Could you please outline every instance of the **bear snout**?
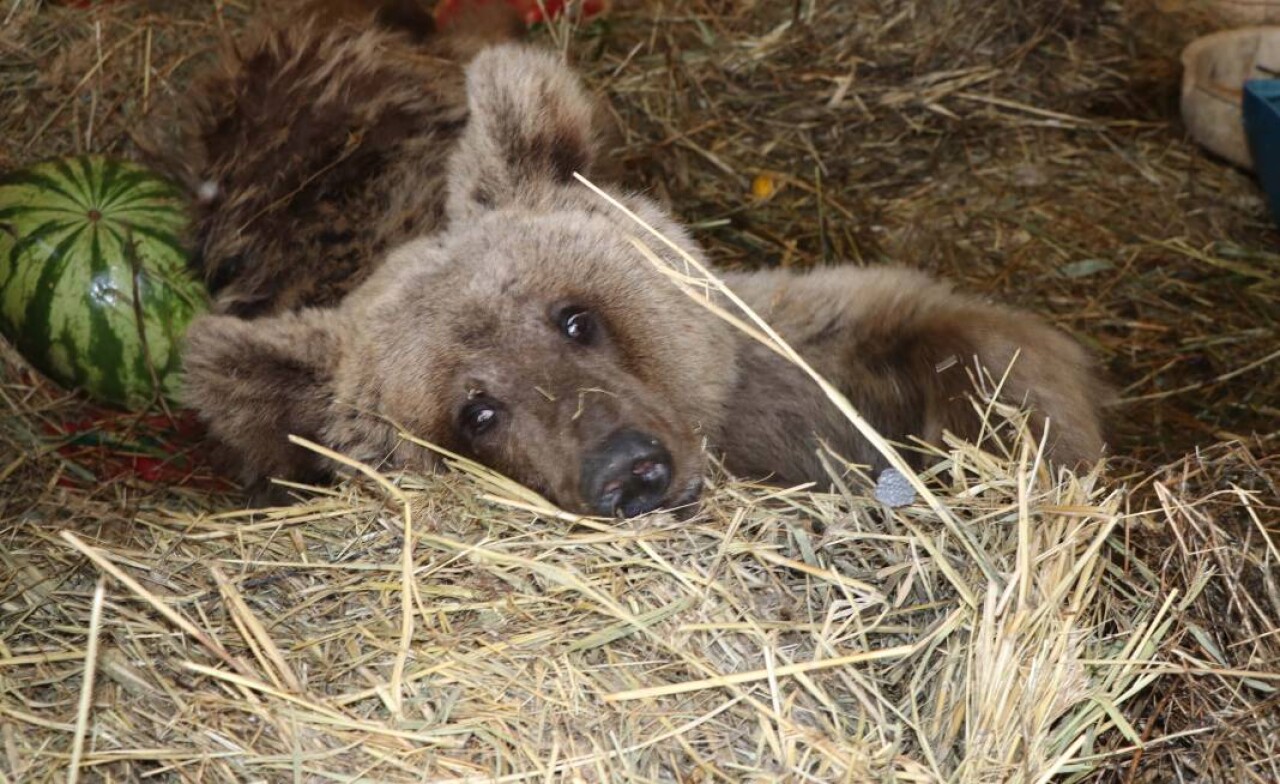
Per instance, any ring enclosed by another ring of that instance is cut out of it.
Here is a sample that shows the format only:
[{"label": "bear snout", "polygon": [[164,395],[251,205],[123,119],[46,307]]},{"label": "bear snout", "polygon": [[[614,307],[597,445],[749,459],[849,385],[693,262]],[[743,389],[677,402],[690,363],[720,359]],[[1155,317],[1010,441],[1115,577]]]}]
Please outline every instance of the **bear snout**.
[{"label": "bear snout", "polygon": [[671,453],[657,437],[635,430],[623,429],[614,432],[584,458],[581,469],[580,489],[584,505],[594,513],[603,516],[634,517],[661,507],[671,482],[674,471]]}]

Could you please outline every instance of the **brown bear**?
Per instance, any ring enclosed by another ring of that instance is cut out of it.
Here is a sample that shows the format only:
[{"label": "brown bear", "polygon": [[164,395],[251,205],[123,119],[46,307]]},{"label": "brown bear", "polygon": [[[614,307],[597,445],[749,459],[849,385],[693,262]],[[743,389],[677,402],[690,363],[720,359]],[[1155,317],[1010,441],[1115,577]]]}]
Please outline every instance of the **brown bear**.
[{"label": "brown bear", "polygon": [[[572,511],[626,516],[693,503],[699,494],[709,451],[737,476],[787,483],[829,479],[817,454],[822,443],[852,461],[881,469],[886,463],[801,371],[682,293],[627,240],[638,227],[574,179],[574,172],[591,173],[601,150],[595,106],[572,72],[555,55],[510,42],[485,49],[465,68],[465,106],[395,113],[396,123],[421,123],[420,138],[437,138],[439,148],[423,152],[412,142],[391,149],[368,177],[335,183],[334,207],[356,199],[361,221],[390,222],[389,238],[413,231],[422,235],[378,257],[370,245],[349,263],[359,284],[332,306],[307,295],[325,250],[310,243],[290,250],[289,218],[266,220],[292,267],[276,264],[271,281],[257,273],[252,248],[238,255],[214,314],[191,325],[186,352],[187,398],[217,439],[234,451],[246,483],[274,477],[314,481],[330,475],[328,461],[287,441],[295,433],[370,464],[425,469],[435,465],[431,451],[400,439],[403,430],[492,467]],[[1088,357],[1074,341],[1033,315],[964,296],[921,273],[901,268],[862,269],[845,266],[800,274],[778,271],[726,275],[726,282],[841,391],[886,438],[938,442],[945,430],[970,438],[981,432],[970,374],[976,366],[1004,379],[1002,399],[1027,407],[1060,463],[1099,457],[1098,388]],[[297,178],[279,181],[267,167],[252,181],[220,182],[221,198],[234,203],[248,193],[264,206],[289,202]],[[642,195],[610,192],[694,258],[703,258],[697,244],[669,213]],[[372,105],[414,92],[390,65],[377,79],[357,84]],[[209,247],[238,241],[216,203],[202,227]],[[342,68],[330,68],[326,90],[343,95]],[[433,216],[432,198],[446,181],[444,212]],[[288,210],[326,210],[314,198]],[[677,255],[654,243],[661,258],[678,265]],[[435,86],[417,83],[429,103]],[[321,124],[329,120],[320,104],[313,110]],[[332,65],[316,58],[307,68]]]}]

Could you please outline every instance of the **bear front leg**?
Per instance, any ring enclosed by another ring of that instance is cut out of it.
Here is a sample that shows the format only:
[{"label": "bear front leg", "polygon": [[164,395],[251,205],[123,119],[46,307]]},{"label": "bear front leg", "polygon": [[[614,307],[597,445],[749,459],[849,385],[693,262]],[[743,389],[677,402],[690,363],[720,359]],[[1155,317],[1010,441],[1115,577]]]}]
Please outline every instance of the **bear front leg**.
[{"label": "bear front leg", "polygon": [[979,386],[996,392],[999,401],[1027,409],[1035,437],[1045,437],[1049,457],[1058,463],[1071,465],[1097,460],[1104,450],[1098,409],[1107,396],[1087,354],[1075,340],[1034,314],[997,305],[951,291],[949,286],[913,271],[881,270],[858,281],[861,305],[848,329],[854,338],[845,344],[845,364],[863,377],[859,385],[880,410],[880,419],[936,445],[946,431],[971,441],[982,435],[984,423],[973,401]]},{"label": "bear front leg", "polygon": [[[1074,340],[1033,314],[989,303],[951,290],[950,286],[918,271],[895,267],[869,268],[839,267],[798,275],[777,270],[727,276],[729,285],[761,314],[814,368],[840,389],[867,420],[886,438],[902,442],[915,438],[940,445],[945,431],[971,441],[982,435],[983,421],[974,404],[974,379],[980,374],[1000,384],[998,400],[1027,408],[1037,437],[1046,433],[1050,458],[1065,464],[1098,459],[1103,449],[1099,410],[1107,396],[1088,356]],[[770,383],[748,382],[747,402],[765,401],[773,419],[792,422],[778,432],[811,431],[847,458],[876,466],[883,461],[847,423],[833,420],[832,405],[814,399],[809,383],[798,384],[788,371],[761,372],[760,367],[774,367],[774,360],[759,356],[749,377],[770,378]],[[798,421],[814,423],[812,428],[797,426]],[[771,400],[766,385],[778,390]]]}]

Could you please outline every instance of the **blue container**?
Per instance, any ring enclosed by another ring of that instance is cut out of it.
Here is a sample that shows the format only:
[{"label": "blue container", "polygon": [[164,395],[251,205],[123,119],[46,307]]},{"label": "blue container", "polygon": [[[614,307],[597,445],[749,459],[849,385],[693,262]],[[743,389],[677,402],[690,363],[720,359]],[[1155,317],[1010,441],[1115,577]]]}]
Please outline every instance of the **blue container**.
[{"label": "blue container", "polygon": [[1242,106],[1246,133],[1248,138],[1255,171],[1268,198],[1273,219],[1280,225],[1280,79],[1261,79],[1245,81]]}]

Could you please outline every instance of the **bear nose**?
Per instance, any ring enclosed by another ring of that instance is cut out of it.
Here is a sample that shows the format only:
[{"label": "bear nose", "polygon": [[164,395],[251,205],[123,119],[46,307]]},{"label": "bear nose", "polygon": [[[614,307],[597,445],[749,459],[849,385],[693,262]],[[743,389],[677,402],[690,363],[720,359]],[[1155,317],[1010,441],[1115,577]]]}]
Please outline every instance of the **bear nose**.
[{"label": "bear nose", "polygon": [[611,435],[584,459],[580,484],[583,499],[593,513],[604,516],[632,517],[654,510],[661,505],[672,478],[672,457],[660,440],[648,434],[633,430],[620,430]]}]

